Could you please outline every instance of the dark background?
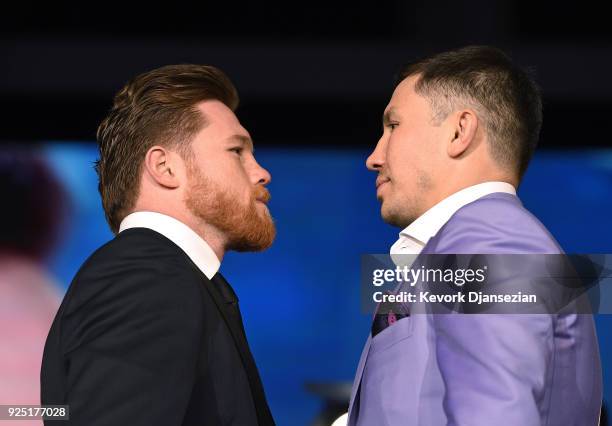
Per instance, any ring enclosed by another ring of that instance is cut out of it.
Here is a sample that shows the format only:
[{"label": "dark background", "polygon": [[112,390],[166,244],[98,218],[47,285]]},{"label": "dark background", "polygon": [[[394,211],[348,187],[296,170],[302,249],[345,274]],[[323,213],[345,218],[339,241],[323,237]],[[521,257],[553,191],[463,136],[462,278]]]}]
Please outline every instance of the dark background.
[{"label": "dark background", "polygon": [[425,55],[469,44],[493,44],[506,50],[521,65],[533,68],[543,91],[545,117],[542,138],[542,147],[608,146],[606,127],[612,96],[612,29],[602,3],[583,1],[567,5],[518,0],[457,2],[450,4],[420,1],[343,1],[273,2],[178,1],[166,2],[78,2],[38,4],[26,1],[4,6],[0,17],[0,89],[2,122],[0,140],[60,139],[65,140],[94,140],[96,126],[110,106],[113,95],[129,77],[165,64],[190,62],[214,64],[227,72],[237,85],[243,102],[238,114],[259,146],[307,143],[325,146],[372,146],[380,132],[380,116],[393,87],[394,76],[401,65]]}]

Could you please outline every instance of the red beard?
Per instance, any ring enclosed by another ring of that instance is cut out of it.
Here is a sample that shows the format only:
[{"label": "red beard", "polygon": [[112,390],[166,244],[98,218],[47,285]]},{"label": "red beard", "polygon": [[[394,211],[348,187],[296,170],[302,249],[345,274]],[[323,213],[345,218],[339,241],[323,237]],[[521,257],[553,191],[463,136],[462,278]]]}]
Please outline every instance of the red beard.
[{"label": "red beard", "polygon": [[189,174],[190,183],[185,199],[186,205],[192,213],[209,224],[215,227],[227,237],[227,250],[244,251],[261,251],[271,246],[276,234],[274,222],[267,209],[257,205],[259,200],[266,203],[270,199],[270,195],[266,188],[259,185],[254,187],[247,205],[240,203],[238,194],[233,194],[220,188],[202,175],[200,171],[190,167]]}]

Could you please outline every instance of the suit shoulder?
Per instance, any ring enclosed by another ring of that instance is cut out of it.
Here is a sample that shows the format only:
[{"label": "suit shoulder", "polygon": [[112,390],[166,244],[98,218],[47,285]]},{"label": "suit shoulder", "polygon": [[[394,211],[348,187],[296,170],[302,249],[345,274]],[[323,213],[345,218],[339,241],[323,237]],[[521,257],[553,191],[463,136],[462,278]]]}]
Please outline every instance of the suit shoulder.
[{"label": "suit shoulder", "polygon": [[148,300],[159,299],[181,303],[181,299],[194,298],[197,294],[200,279],[185,253],[167,238],[151,230],[143,228],[134,228],[122,232],[94,252],[84,263],[75,276],[66,294],[66,312],[88,306],[101,304],[111,300],[137,298]]},{"label": "suit shoulder", "polygon": [[83,264],[81,269],[87,268],[91,263],[110,261],[115,261],[124,259],[137,260],[145,258],[150,255],[175,256],[180,256],[180,249],[171,241],[162,235],[152,230],[145,228],[131,228],[118,234],[111,240],[107,242],[94,251]]},{"label": "suit shoulder", "polygon": [[99,274],[101,269],[122,265],[127,273],[133,270],[157,270],[162,271],[170,269],[174,272],[187,272],[191,268],[187,267],[189,263],[188,258],[182,250],[166,237],[152,230],[144,228],[133,228],[122,232],[99,248],[87,258],[77,273],[75,279],[85,278],[90,274]]},{"label": "suit shoulder", "polygon": [[464,206],[456,212],[440,230],[433,240],[436,251],[456,250],[454,252],[475,253],[558,253],[562,251],[556,240],[539,220],[523,206],[521,202],[516,196],[503,193],[496,193],[481,198]]}]

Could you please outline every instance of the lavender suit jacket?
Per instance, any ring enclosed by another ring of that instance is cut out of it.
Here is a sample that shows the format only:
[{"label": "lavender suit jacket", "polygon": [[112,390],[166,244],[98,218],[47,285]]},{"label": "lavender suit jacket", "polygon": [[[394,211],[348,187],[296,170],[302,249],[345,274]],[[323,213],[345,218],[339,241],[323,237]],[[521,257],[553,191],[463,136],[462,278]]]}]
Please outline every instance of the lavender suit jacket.
[{"label": "lavender suit jacket", "polygon": [[[421,314],[404,317],[366,341],[354,382],[349,411],[348,426],[442,426],[540,426],[589,426],[598,424],[602,395],[602,378],[598,345],[592,315],[574,314],[501,315],[497,314],[443,315]],[[516,196],[504,193],[493,193],[460,208],[423,249],[423,254],[464,253],[468,254],[561,253],[559,245],[540,222],[524,208]]]}]

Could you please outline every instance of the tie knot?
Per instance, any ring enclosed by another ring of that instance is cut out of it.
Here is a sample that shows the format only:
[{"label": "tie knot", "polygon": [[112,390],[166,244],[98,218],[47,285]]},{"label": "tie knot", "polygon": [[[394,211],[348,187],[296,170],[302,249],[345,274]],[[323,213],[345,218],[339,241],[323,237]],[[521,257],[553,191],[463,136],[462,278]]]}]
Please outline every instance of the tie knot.
[{"label": "tie knot", "polygon": [[221,294],[226,303],[231,304],[238,304],[238,298],[232,287],[222,275],[221,273],[217,272],[212,278],[211,280]]}]

